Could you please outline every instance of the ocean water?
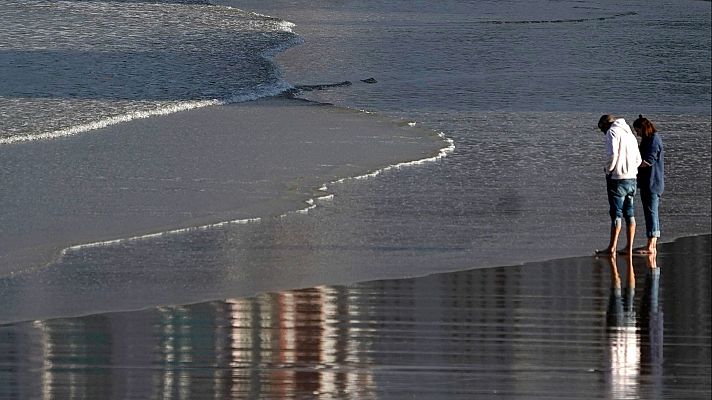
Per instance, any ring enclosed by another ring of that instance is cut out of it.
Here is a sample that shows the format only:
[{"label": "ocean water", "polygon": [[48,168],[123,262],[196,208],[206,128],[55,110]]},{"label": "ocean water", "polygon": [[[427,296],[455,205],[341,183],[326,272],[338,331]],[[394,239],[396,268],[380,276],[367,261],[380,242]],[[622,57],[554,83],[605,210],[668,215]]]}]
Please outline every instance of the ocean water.
[{"label": "ocean water", "polygon": [[305,37],[306,43],[290,52],[294,62],[284,64],[287,78],[298,82],[358,80],[373,77],[379,84],[337,88],[319,97],[338,103],[379,112],[400,113],[412,119],[424,115],[423,122],[437,121],[430,113],[465,114],[483,111],[561,111],[615,112],[631,118],[627,113],[669,113],[676,114],[693,113],[710,114],[710,68],[707,62],[710,50],[709,1],[659,1],[652,2],[603,0],[590,2],[570,1],[409,1],[405,0],[344,2],[275,1],[268,4],[259,1],[215,0],[220,3],[261,11],[296,23],[295,32]]},{"label": "ocean water", "polygon": [[[667,189],[661,208],[664,239],[710,232],[710,128],[710,1],[623,2],[619,1],[343,1],[339,2],[215,0],[212,5],[178,2],[10,1],[0,5],[3,77],[1,99],[3,144],[70,134],[130,118],[210,104],[250,99],[305,85],[325,85],[349,80],[352,84],[301,92],[297,96],[398,118],[442,133],[454,142],[454,151],[438,162],[391,170],[374,177],[329,184],[326,189],[335,196],[307,213],[243,226],[232,226],[68,251],[50,267],[2,279],[5,320],[86,314],[250,295],[264,291],[408,276],[589,254],[606,244],[609,224],[602,173],[603,137],[594,127],[601,113],[616,113],[631,121],[642,112],[657,124],[666,147]],[[288,48],[272,62],[268,57]]]},{"label": "ocean water", "polygon": [[0,5],[0,73],[3,78],[0,94],[0,145],[18,141],[65,136],[128,120],[225,102],[243,101],[280,93],[290,87],[280,78],[278,68],[268,59],[271,55],[298,42],[298,36],[292,33],[288,22],[226,7],[209,5],[204,2],[164,0],[150,1],[21,1],[9,0]]}]

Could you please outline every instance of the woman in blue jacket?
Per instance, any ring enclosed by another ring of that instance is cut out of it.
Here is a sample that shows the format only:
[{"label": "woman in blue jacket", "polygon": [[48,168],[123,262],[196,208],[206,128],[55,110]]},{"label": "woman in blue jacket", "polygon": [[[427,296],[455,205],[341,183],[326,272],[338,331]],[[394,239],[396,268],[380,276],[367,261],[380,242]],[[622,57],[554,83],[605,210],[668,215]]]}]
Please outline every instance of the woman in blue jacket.
[{"label": "woman in blue jacket", "polygon": [[659,207],[660,197],[664,190],[664,153],[662,141],[653,123],[640,115],[633,123],[633,127],[638,136],[642,138],[639,148],[642,157],[642,161],[638,169],[637,181],[643,206],[646,225],[647,246],[634,249],[634,254],[655,254],[658,236],[660,237]]}]

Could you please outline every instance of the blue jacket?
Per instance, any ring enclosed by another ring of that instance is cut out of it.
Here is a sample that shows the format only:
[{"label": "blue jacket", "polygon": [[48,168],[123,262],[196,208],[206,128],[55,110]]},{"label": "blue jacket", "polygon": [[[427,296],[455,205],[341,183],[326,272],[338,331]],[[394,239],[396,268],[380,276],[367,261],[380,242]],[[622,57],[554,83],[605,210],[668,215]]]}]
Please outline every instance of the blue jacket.
[{"label": "blue jacket", "polygon": [[638,186],[642,189],[647,189],[651,192],[660,195],[664,192],[664,153],[662,141],[658,134],[655,134],[650,137],[643,137],[639,147],[643,161],[650,165],[650,167],[640,167],[638,170]]}]

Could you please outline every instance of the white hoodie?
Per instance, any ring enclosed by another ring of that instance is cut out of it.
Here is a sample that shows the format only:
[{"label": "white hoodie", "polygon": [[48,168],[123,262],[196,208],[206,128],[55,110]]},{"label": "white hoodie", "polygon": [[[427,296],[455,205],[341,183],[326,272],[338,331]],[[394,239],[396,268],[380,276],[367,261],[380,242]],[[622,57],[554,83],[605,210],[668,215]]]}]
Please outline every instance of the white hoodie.
[{"label": "white hoodie", "polygon": [[612,179],[635,179],[637,174],[637,170],[642,160],[639,150],[637,140],[625,120],[621,118],[614,121],[610,128],[606,133],[606,149],[607,161],[605,169],[606,174],[610,174]]}]

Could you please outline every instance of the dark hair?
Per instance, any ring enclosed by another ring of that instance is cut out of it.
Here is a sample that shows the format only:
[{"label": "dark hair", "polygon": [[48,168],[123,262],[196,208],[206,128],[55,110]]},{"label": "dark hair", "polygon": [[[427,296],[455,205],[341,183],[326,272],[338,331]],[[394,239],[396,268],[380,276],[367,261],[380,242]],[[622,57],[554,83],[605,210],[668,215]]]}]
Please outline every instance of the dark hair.
[{"label": "dark hair", "polygon": [[601,116],[598,123],[598,127],[600,130],[605,132],[612,124],[615,121],[616,117],[612,115],[606,114]]},{"label": "dark hair", "polygon": [[640,129],[643,135],[647,137],[654,135],[657,131],[653,123],[649,120],[641,115],[633,122],[633,127],[636,129]]}]

